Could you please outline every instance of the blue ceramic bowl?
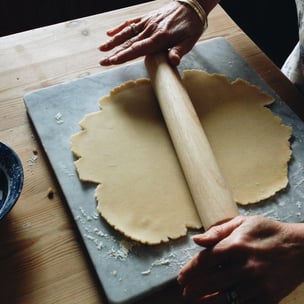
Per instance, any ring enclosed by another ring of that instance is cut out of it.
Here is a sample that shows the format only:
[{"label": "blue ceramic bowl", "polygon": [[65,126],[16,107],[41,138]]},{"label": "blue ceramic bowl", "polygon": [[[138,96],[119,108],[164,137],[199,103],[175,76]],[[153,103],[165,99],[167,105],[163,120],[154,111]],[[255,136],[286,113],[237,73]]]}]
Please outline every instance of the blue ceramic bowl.
[{"label": "blue ceramic bowl", "polygon": [[22,190],[24,177],[23,169],[22,164],[17,154],[10,148],[4,144],[0,142],[0,221],[4,218],[14,206],[18,199]]}]

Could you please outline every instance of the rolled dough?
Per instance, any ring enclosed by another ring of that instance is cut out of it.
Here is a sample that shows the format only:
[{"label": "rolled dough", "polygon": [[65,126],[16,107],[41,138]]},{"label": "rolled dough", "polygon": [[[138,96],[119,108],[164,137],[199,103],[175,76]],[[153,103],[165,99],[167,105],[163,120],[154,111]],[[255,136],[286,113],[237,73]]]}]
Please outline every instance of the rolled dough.
[{"label": "rolled dough", "polygon": [[[200,228],[201,224],[163,120],[148,78],[128,82],[112,90],[108,96],[101,99],[99,112],[87,114],[79,124],[83,130],[71,137],[71,149],[78,159],[75,163],[80,179],[97,183],[96,196],[99,211],[108,223],[127,236],[142,243],[156,244],[185,235],[188,228]],[[222,75],[215,74],[211,75],[197,69],[184,72],[184,84],[196,109],[221,170],[231,188],[236,202],[243,204],[253,203],[268,198],[288,185],[287,166],[291,153],[289,142],[292,128],[282,125],[281,120],[264,106],[273,103],[273,98],[244,80],[239,79],[231,83]]]}]

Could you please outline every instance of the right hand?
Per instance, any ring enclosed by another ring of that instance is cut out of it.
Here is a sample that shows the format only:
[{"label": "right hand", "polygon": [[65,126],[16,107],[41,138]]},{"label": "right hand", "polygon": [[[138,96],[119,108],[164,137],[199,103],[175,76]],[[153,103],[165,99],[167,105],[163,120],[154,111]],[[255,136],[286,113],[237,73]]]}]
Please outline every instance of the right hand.
[{"label": "right hand", "polygon": [[239,216],[223,224],[214,226],[203,234],[195,236],[194,241],[199,245],[205,248],[184,266],[179,275],[178,279],[184,290],[184,295],[188,300],[202,303],[226,303],[227,294],[232,291],[237,295],[239,303],[255,303],[264,304],[277,303],[304,281],[304,224],[295,224],[278,222],[259,216]]}]

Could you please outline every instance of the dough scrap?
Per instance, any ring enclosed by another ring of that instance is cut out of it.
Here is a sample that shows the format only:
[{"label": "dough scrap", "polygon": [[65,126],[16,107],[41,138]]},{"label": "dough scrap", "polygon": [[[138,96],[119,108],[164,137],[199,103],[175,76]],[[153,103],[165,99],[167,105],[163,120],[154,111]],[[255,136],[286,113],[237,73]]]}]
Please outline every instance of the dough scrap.
[{"label": "dough scrap", "polygon": [[[187,233],[187,227],[196,229],[202,226],[164,123],[148,78],[135,81],[129,81],[111,91],[109,95],[103,98],[100,103],[101,110],[95,113],[87,114],[80,123],[83,130],[71,137],[71,149],[78,159],[75,163],[80,179],[84,181],[90,181],[98,184],[95,194],[98,202],[97,209],[110,225],[132,239],[146,244],[156,244],[183,236]],[[184,72],[184,84],[196,109],[222,172],[231,188],[236,202],[243,204],[253,203],[268,198],[287,186],[288,182],[287,176],[288,164],[291,154],[289,143],[292,128],[282,125],[280,118],[272,114],[265,106],[273,103],[273,98],[249,83],[240,79],[230,83],[225,76],[217,74],[210,75],[202,71],[192,70]]]}]

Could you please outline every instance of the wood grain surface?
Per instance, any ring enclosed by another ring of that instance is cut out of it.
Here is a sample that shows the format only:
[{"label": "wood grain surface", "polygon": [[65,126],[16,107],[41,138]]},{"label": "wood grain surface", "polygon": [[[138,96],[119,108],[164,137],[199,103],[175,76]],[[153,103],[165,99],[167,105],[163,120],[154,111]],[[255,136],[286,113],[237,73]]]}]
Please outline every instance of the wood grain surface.
[{"label": "wood grain surface", "polygon": [[[23,191],[17,204],[6,218],[0,224],[0,291],[1,303],[39,304],[60,303],[107,303],[75,227],[51,168],[29,120],[23,102],[23,95],[30,91],[78,78],[105,70],[98,65],[101,55],[98,50],[98,45],[106,39],[105,31],[125,20],[145,13],[157,8],[168,1],[159,0],[140,5],[54,25],[0,38],[0,140],[12,147],[19,154],[24,167],[25,179]],[[304,117],[304,99],[272,63],[225,13],[219,6],[209,16],[209,29],[201,39],[206,39],[219,36],[225,37],[233,46],[266,81],[300,116]],[[173,286],[139,302],[143,303],[182,303],[179,286]],[[304,302],[304,289],[302,286],[282,303],[295,303],[299,304]],[[53,199],[47,198],[50,186],[56,192]]]}]

